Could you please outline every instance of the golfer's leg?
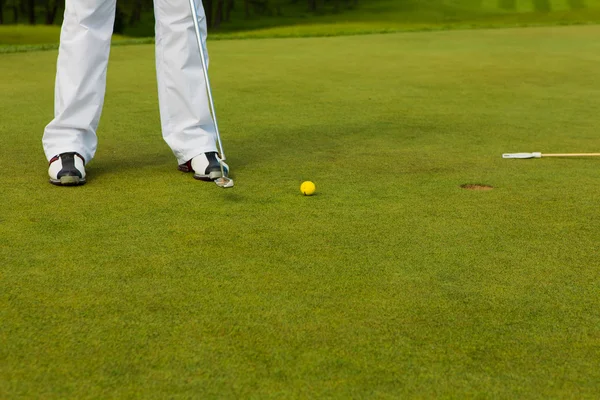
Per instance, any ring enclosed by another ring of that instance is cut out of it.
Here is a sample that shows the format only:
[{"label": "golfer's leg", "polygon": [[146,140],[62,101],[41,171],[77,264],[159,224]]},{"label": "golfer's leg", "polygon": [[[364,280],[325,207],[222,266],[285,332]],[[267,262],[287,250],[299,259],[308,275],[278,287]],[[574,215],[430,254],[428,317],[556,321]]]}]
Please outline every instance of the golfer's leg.
[{"label": "golfer's leg", "polygon": [[[215,133],[208,102],[201,61],[191,13],[189,0],[154,0],[156,27],[156,62],[159,102],[163,137],[172,150],[181,165],[199,154],[216,151]],[[206,23],[201,0],[196,0],[198,17],[204,40],[206,39]]]},{"label": "golfer's leg", "polygon": [[48,160],[58,154],[66,152],[79,152],[87,162],[93,158],[97,144],[96,132],[102,109],[105,91],[107,66],[110,48],[110,42],[113,29],[116,0],[66,0],[66,8],[61,33],[55,87],[55,117],[46,127],[43,138],[44,151]]}]

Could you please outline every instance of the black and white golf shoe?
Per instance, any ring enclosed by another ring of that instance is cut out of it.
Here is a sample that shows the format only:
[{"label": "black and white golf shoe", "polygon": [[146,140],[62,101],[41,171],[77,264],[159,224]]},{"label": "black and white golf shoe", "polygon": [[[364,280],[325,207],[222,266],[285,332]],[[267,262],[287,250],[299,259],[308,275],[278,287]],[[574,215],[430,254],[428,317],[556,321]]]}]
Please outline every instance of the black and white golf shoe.
[{"label": "black and white golf shoe", "polygon": [[222,177],[221,164],[223,165],[223,171],[226,178],[229,174],[229,168],[227,164],[219,158],[217,152],[207,152],[197,156],[183,164],[179,165],[178,170],[185,172],[194,172],[194,178],[199,180],[208,181],[213,181],[221,177]]},{"label": "black and white golf shoe", "polygon": [[83,185],[86,181],[86,176],[83,157],[77,153],[73,152],[66,152],[53,157],[49,163],[49,169],[50,183],[60,186],[72,186]]}]

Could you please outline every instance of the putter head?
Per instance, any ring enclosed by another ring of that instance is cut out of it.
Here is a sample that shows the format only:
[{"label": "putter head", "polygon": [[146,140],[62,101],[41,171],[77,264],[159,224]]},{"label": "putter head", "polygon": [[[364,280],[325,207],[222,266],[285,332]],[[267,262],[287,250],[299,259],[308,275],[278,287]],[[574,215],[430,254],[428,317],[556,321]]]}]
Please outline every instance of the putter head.
[{"label": "putter head", "polygon": [[229,173],[229,166],[224,162],[225,158],[223,155],[222,157],[219,161],[221,172],[221,177],[218,178],[214,180],[215,184],[220,187],[223,188],[230,188],[234,186],[234,184],[233,180],[228,177]]},{"label": "putter head", "polygon": [[232,179],[228,178],[223,176],[214,180],[215,184],[220,187],[223,188],[230,188],[234,186],[234,183]]}]

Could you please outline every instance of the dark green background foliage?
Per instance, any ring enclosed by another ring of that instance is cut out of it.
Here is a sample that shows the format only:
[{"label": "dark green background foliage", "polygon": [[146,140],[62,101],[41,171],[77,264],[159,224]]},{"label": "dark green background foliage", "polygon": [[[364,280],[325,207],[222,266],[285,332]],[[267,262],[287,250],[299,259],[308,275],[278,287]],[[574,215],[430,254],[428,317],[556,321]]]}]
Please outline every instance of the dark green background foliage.
[{"label": "dark green background foliage", "polygon": [[[203,4],[207,15],[207,22],[210,30],[236,30],[257,27],[246,23],[250,21],[287,20],[320,15],[342,14],[350,10],[377,3],[383,3],[395,12],[399,9],[409,12],[420,11],[440,12],[446,16],[461,13],[516,11],[523,10],[547,13],[558,8],[576,10],[583,9],[596,0],[393,0],[367,1],[359,0],[204,0]],[[65,0],[0,0],[0,24],[61,24]],[[132,36],[154,36],[153,0],[118,0],[115,24],[115,32]],[[268,26],[274,24],[264,23]]]},{"label": "dark green background foliage", "polygon": [[[209,25],[217,26],[226,21],[230,21],[232,17],[243,17],[280,15],[284,14],[284,8],[289,7],[293,9],[302,8],[306,11],[315,13],[332,11],[337,12],[357,4],[358,0],[227,0],[204,0],[203,2],[208,18]],[[61,14],[64,10],[65,0],[0,0],[0,23],[25,23],[34,24],[38,23],[51,24],[60,22]],[[117,5],[117,31],[131,25],[135,25],[143,20],[146,14],[151,12],[153,7],[153,0],[118,0]],[[235,12],[239,9],[243,12]]]}]

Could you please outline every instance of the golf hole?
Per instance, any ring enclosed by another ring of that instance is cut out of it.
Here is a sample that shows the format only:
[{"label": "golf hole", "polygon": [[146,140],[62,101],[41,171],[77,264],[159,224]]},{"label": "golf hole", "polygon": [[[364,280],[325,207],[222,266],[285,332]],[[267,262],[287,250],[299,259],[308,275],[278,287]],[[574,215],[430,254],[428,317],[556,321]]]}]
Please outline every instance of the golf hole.
[{"label": "golf hole", "polygon": [[481,184],[464,184],[460,186],[460,187],[467,190],[484,191],[488,191],[493,189],[493,187],[489,185]]}]

